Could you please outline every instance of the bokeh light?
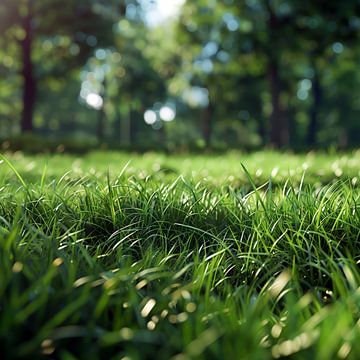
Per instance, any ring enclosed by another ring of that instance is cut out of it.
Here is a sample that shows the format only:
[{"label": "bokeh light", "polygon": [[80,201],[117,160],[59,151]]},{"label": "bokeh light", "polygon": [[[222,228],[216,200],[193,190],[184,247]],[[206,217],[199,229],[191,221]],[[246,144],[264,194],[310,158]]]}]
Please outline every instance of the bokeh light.
[{"label": "bokeh light", "polygon": [[176,112],[175,111],[172,107],[168,106],[163,106],[160,110],[159,114],[161,119],[162,120],[166,122],[170,122],[174,120],[176,116]]},{"label": "bokeh light", "polygon": [[98,94],[94,93],[91,93],[86,96],[86,103],[92,108],[96,110],[98,110],[102,109],[104,102],[102,97]]},{"label": "bokeh light", "polygon": [[151,125],[155,124],[157,120],[157,115],[155,111],[151,110],[146,110],[144,114],[144,120],[146,124]]}]

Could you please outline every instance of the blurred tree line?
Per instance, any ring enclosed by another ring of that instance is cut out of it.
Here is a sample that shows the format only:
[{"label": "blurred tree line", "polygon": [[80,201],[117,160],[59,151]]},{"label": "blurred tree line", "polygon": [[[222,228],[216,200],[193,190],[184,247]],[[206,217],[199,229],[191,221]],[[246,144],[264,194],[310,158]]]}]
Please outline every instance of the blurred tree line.
[{"label": "blurred tree line", "polygon": [[89,143],[105,143],[128,148],[152,148],[185,149],[211,147],[221,149],[230,147],[253,148],[264,146],[302,148],[335,146],[346,147],[360,146],[360,41],[360,0],[316,0],[184,0],[176,16],[156,19],[156,0],[1,0],[0,5],[0,130],[2,139],[15,138],[20,134],[36,134],[47,139]]}]

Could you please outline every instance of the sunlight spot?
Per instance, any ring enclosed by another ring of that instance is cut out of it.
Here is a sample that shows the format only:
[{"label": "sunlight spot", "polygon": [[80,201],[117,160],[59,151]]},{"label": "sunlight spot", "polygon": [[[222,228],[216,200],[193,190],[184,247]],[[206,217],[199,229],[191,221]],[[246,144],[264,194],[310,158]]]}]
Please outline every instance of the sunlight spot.
[{"label": "sunlight spot", "polygon": [[269,290],[270,295],[274,298],[277,298],[281,293],[284,289],[290,280],[291,279],[291,275],[289,271],[287,270],[288,271],[284,271],[278,276],[270,287]]},{"label": "sunlight spot", "polygon": [[95,53],[96,58],[99,60],[104,60],[106,57],[106,51],[103,49],[97,49]]},{"label": "sunlight spot", "polygon": [[54,267],[58,267],[62,265],[63,263],[63,259],[59,258],[57,258],[52,262],[54,263],[52,263]]},{"label": "sunlight spot", "polygon": [[308,91],[312,88],[312,81],[309,79],[304,79],[300,81],[300,86],[303,90]]},{"label": "sunlight spot", "polygon": [[209,102],[209,91],[205,88],[195,86],[185,90],[183,94],[183,98],[187,104],[194,108],[199,107],[204,107],[208,106]]},{"label": "sunlight spot", "polygon": [[227,27],[229,31],[233,32],[237,30],[238,30],[239,26],[239,23],[234,19],[232,19],[227,22]]},{"label": "sunlight spot", "polygon": [[344,51],[344,47],[342,43],[338,42],[335,42],[332,46],[332,50],[337,54],[339,54],[343,52]]},{"label": "sunlight spot", "polygon": [[272,327],[271,332],[271,334],[273,338],[277,338],[280,337],[282,330],[282,326],[278,324],[276,324]]},{"label": "sunlight spot", "polygon": [[155,123],[157,120],[157,115],[155,111],[151,110],[146,110],[144,114],[144,120],[146,124],[151,125],[155,124]]},{"label": "sunlight spot", "polygon": [[341,177],[343,174],[343,172],[341,168],[336,168],[334,172],[337,177]]},{"label": "sunlight spot", "polygon": [[89,93],[86,97],[86,103],[91,107],[96,110],[98,110],[102,109],[103,105],[103,98],[99,95],[95,93]]},{"label": "sunlight spot", "polygon": [[279,167],[275,167],[272,171],[271,173],[271,177],[276,177],[278,175],[279,171]]},{"label": "sunlight spot", "polygon": [[78,55],[80,52],[80,47],[76,44],[72,44],[69,48],[69,53],[74,56]]},{"label": "sunlight spot", "polygon": [[230,13],[225,13],[223,17],[223,21],[224,21],[229,31],[233,32],[239,29],[239,23],[237,19]]},{"label": "sunlight spot", "polygon": [[212,41],[209,41],[204,47],[202,51],[203,55],[206,57],[211,57],[215,55],[218,52],[219,46],[216,42]]},{"label": "sunlight spot", "polygon": [[299,89],[297,93],[297,95],[298,99],[303,101],[307,100],[308,96],[308,91],[303,89]]},{"label": "sunlight spot", "polygon": [[156,301],[153,299],[149,299],[143,308],[141,312],[141,316],[144,318],[147,317],[155,306],[156,305]]},{"label": "sunlight spot", "polygon": [[111,59],[114,62],[120,62],[122,58],[121,54],[118,52],[114,52],[113,54],[112,52]]},{"label": "sunlight spot", "polygon": [[197,308],[196,304],[191,302],[190,304],[189,302],[186,306],[186,310],[187,312],[191,313],[195,312]]},{"label": "sunlight spot", "polygon": [[50,339],[44,339],[41,344],[42,350],[42,354],[47,355],[52,355],[55,350],[55,348],[52,340]]},{"label": "sunlight spot", "polygon": [[351,351],[351,344],[347,342],[345,342],[341,347],[338,352],[338,357],[342,359],[346,359]]},{"label": "sunlight spot", "polygon": [[131,340],[133,338],[134,334],[132,329],[124,327],[125,328],[122,328],[119,332],[120,336],[125,340]]},{"label": "sunlight spot", "polygon": [[161,119],[166,122],[170,122],[174,120],[176,115],[174,109],[169,106],[163,106],[160,110],[159,114]]},{"label": "sunlight spot", "polygon": [[142,0],[143,7],[145,8],[146,13],[145,18],[148,25],[153,27],[161,25],[167,20],[177,17],[182,6],[185,2],[185,0],[158,0],[154,3],[145,1],[147,0]]},{"label": "sunlight spot", "polygon": [[20,273],[23,269],[23,264],[20,262],[15,262],[12,268],[13,273]]}]

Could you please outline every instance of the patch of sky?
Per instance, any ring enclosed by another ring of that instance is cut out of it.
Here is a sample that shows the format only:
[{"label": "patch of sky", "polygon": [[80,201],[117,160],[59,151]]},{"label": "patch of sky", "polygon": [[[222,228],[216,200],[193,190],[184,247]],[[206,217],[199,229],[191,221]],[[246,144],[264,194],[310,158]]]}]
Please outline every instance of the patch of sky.
[{"label": "patch of sky", "polygon": [[190,107],[197,108],[201,107],[203,108],[209,105],[209,91],[205,88],[197,86],[194,86],[189,88],[184,91],[182,96],[184,100]]},{"label": "patch of sky", "polygon": [[134,4],[130,4],[126,6],[126,11],[125,15],[127,19],[131,20],[135,20],[137,16],[137,6],[134,5]]},{"label": "patch of sky", "polygon": [[344,50],[344,48],[343,44],[339,42],[335,42],[332,46],[332,48],[333,52],[337,54],[341,54]]},{"label": "patch of sky", "polygon": [[309,95],[309,91],[311,90],[312,86],[312,81],[309,79],[304,79],[299,82],[298,87],[297,96],[299,100],[304,101],[308,99]]},{"label": "patch of sky", "polygon": [[229,31],[233,32],[239,29],[240,23],[239,25],[239,21],[233,14],[229,13],[225,13],[223,17],[223,20],[227,27]]},{"label": "patch of sky", "polygon": [[95,53],[95,57],[99,60],[105,60],[107,55],[105,50],[103,49],[97,49]]},{"label": "patch of sky", "polygon": [[215,42],[214,41],[210,41],[203,47],[202,54],[205,57],[209,57],[209,58],[213,56],[217,53],[219,49],[219,45]]},{"label": "patch of sky", "polygon": [[217,55],[218,60],[224,63],[228,62],[230,60],[230,56],[228,52],[224,51],[219,51]]}]

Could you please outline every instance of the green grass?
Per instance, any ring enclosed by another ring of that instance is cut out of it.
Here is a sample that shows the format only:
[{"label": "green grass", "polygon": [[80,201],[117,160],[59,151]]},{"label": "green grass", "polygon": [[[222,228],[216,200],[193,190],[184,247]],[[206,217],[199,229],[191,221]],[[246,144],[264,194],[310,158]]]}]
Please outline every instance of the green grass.
[{"label": "green grass", "polygon": [[10,153],[0,167],[0,345],[4,358],[115,359],[269,359],[289,356],[296,359],[328,359],[341,358],[358,359],[360,355],[360,190],[357,180],[360,174],[360,152],[338,156],[326,154],[282,155],[273,152],[249,154],[232,153],[224,156],[169,157],[157,154],[135,155],[111,153],[92,153],[80,159],[70,156],[27,156]]},{"label": "green grass", "polygon": [[[284,184],[290,177],[294,184],[300,182],[305,172],[307,182],[319,186],[338,180],[352,180],[356,185],[360,177],[360,150],[342,154],[330,153],[317,153],[311,152],[303,155],[285,154],[269,151],[258,152],[250,154],[235,152],[230,152],[225,155],[177,155],[169,156],[158,153],[147,153],[143,155],[112,152],[92,152],[81,157],[64,154],[27,156],[20,152],[5,154],[26,180],[30,182],[38,182],[42,175],[46,164],[46,179],[59,179],[62,175],[66,179],[79,179],[90,175],[104,180],[108,172],[113,180],[124,171],[125,175],[143,179],[150,177],[163,181],[164,177],[173,181],[182,174],[185,178],[201,182],[209,186],[214,185],[221,186],[229,184],[235,187],[242,187],[247,178],[242,168],[241,164],[245,165],[257,185],[261,185],[268,181],[271,175],[274,184]],[[0,173],[9,176],[11,172],[0,168]],[[71,172],[64,176],[67,171]]]}]

